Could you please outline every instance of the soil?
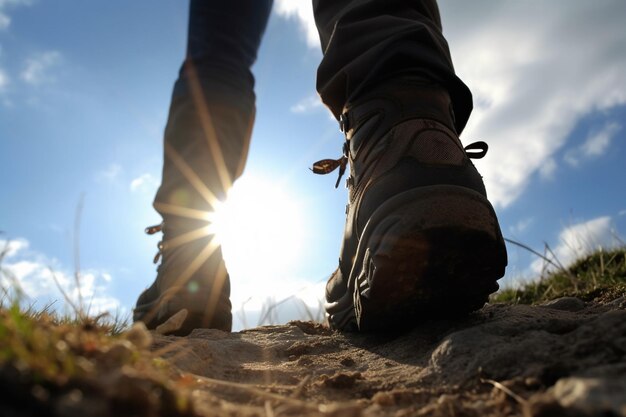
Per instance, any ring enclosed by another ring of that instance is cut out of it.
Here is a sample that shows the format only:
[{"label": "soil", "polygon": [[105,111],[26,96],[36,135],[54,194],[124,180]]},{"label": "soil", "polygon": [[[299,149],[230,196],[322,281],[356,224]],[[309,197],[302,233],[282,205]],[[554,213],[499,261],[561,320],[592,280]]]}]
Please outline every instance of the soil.
[{"label": "soil", "polygon": [[338,333],[316,323],[296,321],[283,325],[262,327],[228,334],[217,330],[195,330],[187,337],[155,335],[153,349],[187,375],[200,416],[218,416],[441,416],[626,416],[626,298],[605,302],[587,302],[567,296],[541,306],[509,305],[490,305],[462,320],[430,320],[402,333],[374,334]]}]

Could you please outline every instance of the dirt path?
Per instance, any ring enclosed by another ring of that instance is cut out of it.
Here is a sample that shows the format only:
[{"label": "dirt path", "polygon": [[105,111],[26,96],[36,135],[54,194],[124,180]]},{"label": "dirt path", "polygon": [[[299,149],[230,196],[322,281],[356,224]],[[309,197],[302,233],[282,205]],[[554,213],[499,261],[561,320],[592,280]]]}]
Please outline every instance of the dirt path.
[{"label": "dirt path", "polygon": [[563,298],[544,306],[489,306],[462,321],[431,321],[403,334],[371,335],[334,333],[324,327],[306,322],[294,322],[280,326],[270,326],[229,334],[214,330],[197,330],[185,338],[156,336],[154,347],[184,372],[188,372],[202,413],[206,415],[267,416],[506,416],[510,415],[555,416],[626,416],[626,299],[622,298],[605,305],[585,303],[575,298]]}]

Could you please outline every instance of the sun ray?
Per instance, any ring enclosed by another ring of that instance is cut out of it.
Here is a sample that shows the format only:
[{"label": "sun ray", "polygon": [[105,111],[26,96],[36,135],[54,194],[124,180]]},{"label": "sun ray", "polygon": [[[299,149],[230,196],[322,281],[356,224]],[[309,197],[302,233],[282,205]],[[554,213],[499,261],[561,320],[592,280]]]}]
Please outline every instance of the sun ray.
[{"label": "sun ray", "polygon": [[233,181],[228,171],[220,144],[217,138],[217,134],[203,92],[196,70],[192,63],[188,62],[186,66],[188,77],[191,87],[191,94],[198,111],[199,117],[209,148],[214,163],[221,183],[224,190],[229,190],[232,185]]},{"label": "sun ray", "polygon": [[179,276],[174,282],[173,288],[184,286],[186,284],[193,274],[201,267],[203,263],[207,261],[210,256],[217,250],[219,246],[213,238],[212,238],[202,251],[198,254],[190,264]]},{"label": "sun ray", "polygon": [[170,239],[166,242],[167,246],[167,249],[172,249],[184,244],[206,237],[212,234],[209,225],[202,227],[180,235],[174,238]]},{"label": "sun ray", "polygon": [[211,207],[215,206],[217,201],[219,201],[216,196],[212,193],[204,183],[189,165],[178,153],[171,145],[165,142],[165,154],[175,165],[199,194],[200,194]]},{"label": "sun ray", "polygon": [[[143,318],[147,321],[152,320],[158,312],[159,308],[165,303],[178,294],[181,287],[185,286],[193,275],[214,253],[219,247],[213,236],[205,247],[194,258],[187,268],[172,282],[168,284],[168,290],[163,293],[159,304],[155,305]],[[220,279],[218,275],[216,275],[216,280],[222,280],[221,284],[214,282],[213,285],[219,285],[223,286],[225,276]],[[217,273],[223,269],[223,262],[220,260]]]},{"label": "sun ray", "polygon": [[[202,220],[210,220],[210,212],[190,208],[167,203],[155,202],[154,206],[160,213],[165,214],[170,214],[191,219]],[[220,205],[216,203],[215,205]]]},{"label": "sun ray", "polygon": [[205,317],[213,317],[213,316],[220,301],[220,297],[222,296],[222,290],[224,287],[227,277],[227,273],[225,265],[223,261],[224,260],[220,260],[217,270],[213,278],[211,290],[209,294],[209,298],[207,301],[205,313]]}]

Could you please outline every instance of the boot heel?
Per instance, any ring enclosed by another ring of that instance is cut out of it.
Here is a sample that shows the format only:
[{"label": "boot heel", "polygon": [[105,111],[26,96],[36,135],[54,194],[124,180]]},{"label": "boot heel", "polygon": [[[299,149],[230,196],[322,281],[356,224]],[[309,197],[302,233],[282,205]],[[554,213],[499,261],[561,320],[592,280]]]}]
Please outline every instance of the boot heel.
[{"label": "boot heel", "polygon": [[425,315],[435,313],[439,316],[464,314],[482,307],[490,294],[498,289],[497,280],[503,276],[507,262],[506,251],[495,212],[486,198],[473,190],[460,186],[438,185],[410,190],[388,200],[374,212],[364,229],[350,278],[357,324],[360,330],[375,330],[392,327],[410,327],[411,322],[423,320]]}]

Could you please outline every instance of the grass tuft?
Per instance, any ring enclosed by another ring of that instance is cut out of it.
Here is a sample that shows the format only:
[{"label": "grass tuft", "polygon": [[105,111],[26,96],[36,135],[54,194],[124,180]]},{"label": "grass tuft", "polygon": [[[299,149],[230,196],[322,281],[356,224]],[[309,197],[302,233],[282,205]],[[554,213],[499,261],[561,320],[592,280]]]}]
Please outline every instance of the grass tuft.
[{"label": "grass tuft", "polygon": [[44,416],[49,415],[80,415],[195,416],[187,378],[149,350],[153,338],[142,324],[136,324],[125,332],[117,333],[117,327],[111,327],[110,322],[101,323],[102,318],[78,321],[64,317],[60,318],[49,311],[21,311],[18,302],[7,308],[0,308],[0,388],[4,399],[0,405],[0,415]]},{"label": "grass tuft", "polygon": [[527,283],[519,288],[505,288],[492,296],[491,302],[496,302],[516,304],[539,304],[547,301],[566,296],[577,297],[585,301],[608,302],[618,298],[626,296],[626,248],[621,247],[607,252],[600,250],[580,259],[567,268],[562,267],[542,277],[538,280]]}]

